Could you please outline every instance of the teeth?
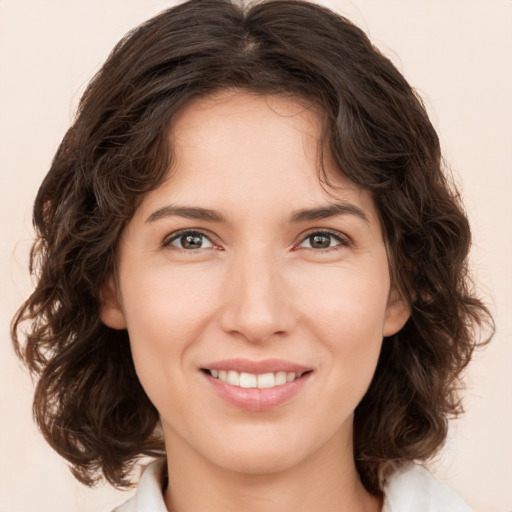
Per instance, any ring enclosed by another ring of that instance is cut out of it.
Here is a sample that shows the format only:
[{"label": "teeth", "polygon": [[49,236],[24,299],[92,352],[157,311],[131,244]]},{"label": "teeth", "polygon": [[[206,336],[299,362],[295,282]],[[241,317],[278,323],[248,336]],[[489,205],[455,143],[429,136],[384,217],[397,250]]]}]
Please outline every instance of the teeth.
[{"label": "teeth", "polygon": [[226,382],[234,386],[240,386],[240,375],[237,371],[229,370],[227,374],[227,378]]},{"label": "teeth", "polygon": [[240,373],[233,370],[216,370],[212,369],[210,372],[211,376],[231,385],[246,388],[269,388],[282,385],[293,381],[300,376],[293,372],[289,372],[281,371],[273,373],[268,373],[256,375],[244,372]]},{"label": "teeth", "polygon": [[[276,373],[276,385],[281,385],[286,383],[287,381],[287,373],[283,371]],[[293,374],[294,376],[295,379],[295,374]]]},{"label": "teeth", "polygon": [[253,374],[245,373],[241,373],[239,383],[240,381],[240,387],[247,388],[256,388],[257,386],[257,376]]},{"label": "teeth", "polygon": [[275,374],[273,373],[265,373],[267,374],[262,374],[258,375],[257,380],[257,384],[259,389],[273,387],[276,385],[276,381]]}]

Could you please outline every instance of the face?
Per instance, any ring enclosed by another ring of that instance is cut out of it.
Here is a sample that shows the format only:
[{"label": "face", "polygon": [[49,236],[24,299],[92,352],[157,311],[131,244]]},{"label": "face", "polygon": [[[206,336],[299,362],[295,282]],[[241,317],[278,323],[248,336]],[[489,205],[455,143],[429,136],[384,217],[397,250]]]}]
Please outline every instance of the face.
[{"label": "face", "polygon": [[266,97],[242,93],[224,93],[191,103],[174,120],[170,136],[175,158],[167,181],[145,197],[123,234],[119,249],[117,285],[112,278],[103,291],[102,320],[111,327],[128,330],[135,367],[143,387],[160,414],[168,451],[190,454],[216,467],[252,473],[286,470],[313,458],[352,453],[353,412],[370,384],[384,337],[399,331],[409,315],[406,306],[392,291],[385,245],[372,195],[354,184],[329,162],[324,163],[333,188],[323,188],[318,177],[318,115],[300,102],[280,97]]}]

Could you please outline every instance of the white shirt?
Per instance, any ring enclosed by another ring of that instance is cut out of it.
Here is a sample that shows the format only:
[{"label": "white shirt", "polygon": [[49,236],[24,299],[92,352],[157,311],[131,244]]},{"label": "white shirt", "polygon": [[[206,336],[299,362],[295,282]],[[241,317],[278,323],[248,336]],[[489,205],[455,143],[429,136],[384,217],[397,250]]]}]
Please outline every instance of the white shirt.
[{"label": "white shirt", "polygon": [[[382,512],[471,512],[471,508],[448,486],[439,482],[424,468],[416,464],[409,464],[392,474],[385,489],[385,497]],[[117,508],[112,512],[168,512],[164,502],[162,490],[165,465],[165,460],[161,459],[150,464],[143,473],[136,494],[129,500]]]}]

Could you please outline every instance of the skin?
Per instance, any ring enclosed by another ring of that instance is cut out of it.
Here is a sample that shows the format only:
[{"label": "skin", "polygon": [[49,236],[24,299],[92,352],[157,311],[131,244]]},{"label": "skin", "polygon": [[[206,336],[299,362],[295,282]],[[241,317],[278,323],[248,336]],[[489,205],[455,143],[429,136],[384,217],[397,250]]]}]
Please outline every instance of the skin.
[{"label": "skin", "polygon": [[[350,181],[326,158],[325,167],[333,188],[323,188],[318,177],[318,113],[297,100],[232,91],[205,98],[186,106],[173,121],[170,137],[175,154],[169,177],[159,188],[147,194],[126,228],[120,244],[117,279],[108,281],[103,291],[102,321],[113,328],[128,329],[136,371],[144,388],[160,414],[168,454],[169,486],[164,494],[168,509],[177,511],[343,511],[380,510],[382,503],[363,489],[353,461],[353,412],[371,382],[384,337],[399,331],[409,316],[408,308],[391,287],[386,249],[373,196]],[[312,369],[305,386],[285,404],[268,411],[248,411],[231,405],[214,393],[201,370],[209,362],[239,357],[255,361],[277,357]],[[226,220],[188,218],[171,213],[169,206],[203,207],[219,212]],[[328,206],[342,203],[341,213],[324,218],[289,220],[299,210]],[[185,239],[176,234],[185,228],[201,233],[194,248],[182,245]],[[320,239],[313,239],[310,234],[320,232]]]}]

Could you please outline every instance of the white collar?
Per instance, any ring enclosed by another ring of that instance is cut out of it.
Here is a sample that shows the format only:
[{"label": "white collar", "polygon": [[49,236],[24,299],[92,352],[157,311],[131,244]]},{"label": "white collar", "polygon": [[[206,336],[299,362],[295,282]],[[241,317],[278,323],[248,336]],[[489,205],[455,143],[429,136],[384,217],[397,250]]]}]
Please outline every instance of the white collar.
[{"label": "white collar", "polygon": [[385,500],[382,512],[471,512],[471,509],[453,489],[435,479],[427,469],[420,465],[411,463],[400,468],[391,475],[385,489]]},{"label": "white collar", "polygon": [[166,459],[162,458],[150,464],[143,472],[135,495],[122,505],[116,508],[113,512],[168,512],[163,497],[163,485],[165,470]]},{"label": "white collar", "polygon": [[[385,499],[382,512],[471,512],[470,507],[448,486],[435,480],[428,470],[418,464],[408,464],[391,475],[385,490]],[[148,466],[144,471],[140,480],[137,492],[132,498],[112,512],[168,512],[164,502],[162,491],[165,472],[165,459],[159,459]]]}]

